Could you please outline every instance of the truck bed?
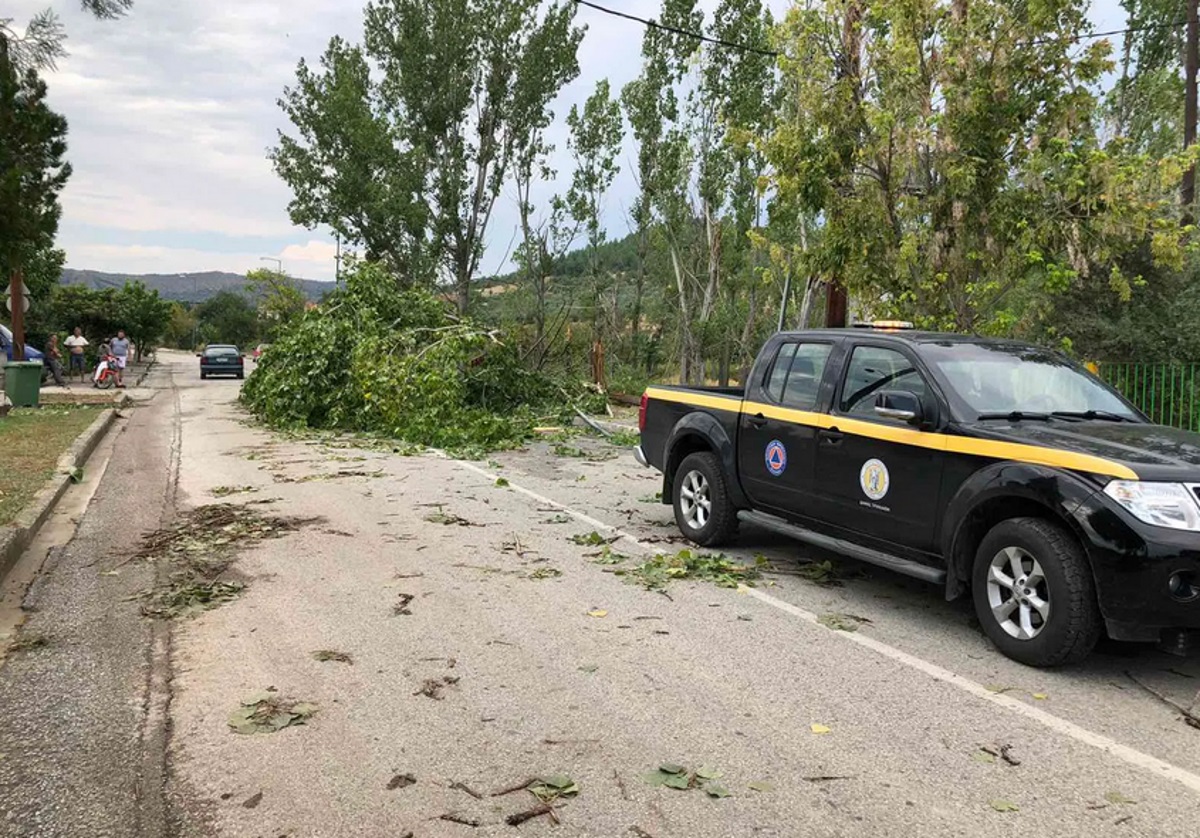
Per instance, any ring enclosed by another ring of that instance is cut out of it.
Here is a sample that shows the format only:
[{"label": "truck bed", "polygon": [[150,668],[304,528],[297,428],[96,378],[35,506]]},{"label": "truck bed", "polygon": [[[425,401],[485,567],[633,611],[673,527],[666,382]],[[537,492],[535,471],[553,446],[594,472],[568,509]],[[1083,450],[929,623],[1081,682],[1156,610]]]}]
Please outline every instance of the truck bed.
[{"label": "truck bed", "polygon": [[647,388],[647,396],[645,426],[641,434],[642,448],[649,464],[665,472],[666,448],[671,432],[686,414],[707,414],[724,428],[729,440],[736,439],[738,416],[744,396],[744,389],[740,387],[697,387],[663,385]]}]

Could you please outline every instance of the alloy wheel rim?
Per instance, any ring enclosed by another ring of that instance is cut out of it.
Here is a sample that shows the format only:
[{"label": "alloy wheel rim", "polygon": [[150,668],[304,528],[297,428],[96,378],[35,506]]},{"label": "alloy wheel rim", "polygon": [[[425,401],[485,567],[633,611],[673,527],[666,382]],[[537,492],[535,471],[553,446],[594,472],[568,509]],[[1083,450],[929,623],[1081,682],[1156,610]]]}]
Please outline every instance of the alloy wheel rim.
[{"label": "alloy wheel rim", "polygon": [[709,480],[699,470],[692,470],[684,478],[681,486],[680,507],[684,518],[690,529],[699,530],[704,528],[710,519],[712,508],[712,503]]},{"label": "alloy wheel rim", "polygon": [[1004,632],[1015,639],[1026,641],[1036,638],[1047,625],[1051,612],[1051,604],[1048,586],[1043,570],[1035,557],[1023,548],[1013,546],[1000,550],[990,562],[987,575],[987,596],[992,616]]}]

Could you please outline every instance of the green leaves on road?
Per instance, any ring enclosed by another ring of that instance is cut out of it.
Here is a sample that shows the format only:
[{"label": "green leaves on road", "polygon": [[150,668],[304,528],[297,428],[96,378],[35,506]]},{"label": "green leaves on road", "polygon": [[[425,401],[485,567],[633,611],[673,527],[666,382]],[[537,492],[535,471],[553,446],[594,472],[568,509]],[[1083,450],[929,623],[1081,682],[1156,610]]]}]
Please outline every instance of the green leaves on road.
[{"label": "green leaves on road", "polygon": [[733,794],[723,785],[715,781],[722,777],[722,772],[707,766],[702,766],[693,771],[682,765],[673,763],[663,763],[654,771],[642,775],[643,781],[652,786],[660,786],[677,790],[701,789],[709,796],[715,798],[729,797]]},{"label": "green leaves on road", "polygon": [[529,791],[541,801],[548,804],[560,798],[574,797],[580,792],[579,787],[572,778],[564,774],[556,774],[539,778],[528,787]]},{"label": "green leaves on road", "polygon": [[707,581],[724,588],[736,588],[741,584],[753,586],[754,581],[761,577],[761,569],[766,560],[759,560],[753,565],[744,564],[721,554],[699,554],[686,549],[674,554],[659,554],[635,568],[615,571],[619,575],[624,575],[629,582],[641,585],[649,590],[663,590],[672,581],[691,579]]},{"label": "green leaves on road", "polygon": [[290,702],[279,697],[277,693],[271,690],[264,690],[243,699],[239,707],[230,714],[228,722],[229,726],[235,733],[245,735],[277,732],[289,726],[305,724],[308,719],[318,711],[317,705],[306,702]]},{"label": "green leaves on road", "polygon": [[184,513],[176,524],[147,535],[141,548],[132,558],[150,562],[168,561],[172,570],[162,584],[137,595],[143,600],[142,613],[147,616],[166,619],[185,617],[210,609],[236,598],[245,589],[242,583],[221,578],[236,558],[236,550],[245,544],[281,537],[320,520],[263,516],[246,507],[227,504],[215,504],[199,507]]}]

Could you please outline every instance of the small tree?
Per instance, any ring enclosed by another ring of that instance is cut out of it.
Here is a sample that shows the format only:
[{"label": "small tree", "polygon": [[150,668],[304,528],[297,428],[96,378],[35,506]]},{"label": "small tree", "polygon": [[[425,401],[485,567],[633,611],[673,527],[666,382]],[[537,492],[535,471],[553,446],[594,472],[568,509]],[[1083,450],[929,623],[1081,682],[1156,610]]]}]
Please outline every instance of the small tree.
[{"label": "small tree", "polygon": [[171,316],[171,306],[169,302],[161,299],[157,290],[148,289],[141,280],[126,283],[116,296],[117,319],[136,347],[136,358],[140,361],[145,353],[156,347],[166,332]]},{"label": "small tree", "polygon": [[283,272],[266,269],[251,270],[246,274],[247,284],[258,299],[258,314],[264,337],[273,341],[281,329],[304,312],[306,300],[298,282]]},{"label": "small tree", "polygon": [[593,340],[602,341],[604,333],[604,293],[607,289],[607,281],[602,277],[598,257],[598,248],[605,242],[606,234],[601,217],[605,197],[620,169],[616,160],[624,135],[623,124],[619,102],[610,96],[610,86],[607,79],[601,79],[581,110],[573,105],[567,118],[570,134],[568,145],[576,166],[567,201],[572,216],[586,230],[589,261],[589,277],[592,288],[592,304]]},{"label": "small tree", "polygon": [[196,309],[200,326],[199,330],[202,342],[229,344],[245,347],[256,341],[259,331],[256,311],[252,304],[243,296],[231,291],[221,291]]},{"label": "small tree", "polygon": [[61,213],[58,198],[71,173],[71,166],[65,162],[67,121],[46,105],[46,85],[32,68],[20,73],[10,58],[8,41],[0,37],[0,283],[6,284],[10,274],[33,264],[52,248]]}]

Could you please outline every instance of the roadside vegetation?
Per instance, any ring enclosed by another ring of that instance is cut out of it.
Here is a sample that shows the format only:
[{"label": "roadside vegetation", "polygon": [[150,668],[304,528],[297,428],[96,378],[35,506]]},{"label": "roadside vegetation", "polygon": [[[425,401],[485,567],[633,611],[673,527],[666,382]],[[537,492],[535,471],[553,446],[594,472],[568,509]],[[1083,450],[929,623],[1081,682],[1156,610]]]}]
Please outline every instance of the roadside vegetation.
[{"label": "roadside vegetation", "polygon": [[100,408],[84,407],[47,407],[39,409],[14,409],[0,423],[0,525],[10,524],[52,476],[59,458],[100,413]]},{"label": "roadside vegetation", "polygon": [[263,358],[242,391],[242,401],[257,416],[272,426],[288,429],[303,428],[363,432],[470,454],[516,446],[532,435],[534,427],[571,419],[577,405],[596,407],[597,395],[576,384],[527,368],[518,351],[499,331],[480,326],[454,312],[446,301],[424,288],[402,288],[396,277],[382,266],[361,264],[350,270],[344,289],[280,330],[277,342]]}]

